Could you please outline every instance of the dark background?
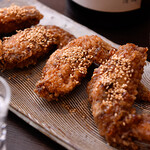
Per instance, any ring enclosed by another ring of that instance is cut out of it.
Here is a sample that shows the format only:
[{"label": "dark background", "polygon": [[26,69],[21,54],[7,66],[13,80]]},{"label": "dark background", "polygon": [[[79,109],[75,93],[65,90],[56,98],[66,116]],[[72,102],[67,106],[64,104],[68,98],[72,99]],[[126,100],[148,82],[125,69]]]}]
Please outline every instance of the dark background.
[{"label": "dark background", "polygon": [[[138,11],[134,12],[119,14],[100,13],[94,11],[90,12],[85,9],[81,9],[81,8],[74,4],[69,0],[38,0],[41,2],[59,12],[80,23],[86,26],[116,43],[121,44],[129,43],[134,43],[140,46],[148,47],[150,50],[150,0],[143,0],[142,4],[142,8]],[[8,130],[7,137],[7,149],[10,150],[62,150],[66,149],[54,142],[44,135],[35,129],[30,126],[15,115],[9,111],[7,122],[8,123],[7,130]],[[148,60],[150,60],[150,54],[148,51]]]}]

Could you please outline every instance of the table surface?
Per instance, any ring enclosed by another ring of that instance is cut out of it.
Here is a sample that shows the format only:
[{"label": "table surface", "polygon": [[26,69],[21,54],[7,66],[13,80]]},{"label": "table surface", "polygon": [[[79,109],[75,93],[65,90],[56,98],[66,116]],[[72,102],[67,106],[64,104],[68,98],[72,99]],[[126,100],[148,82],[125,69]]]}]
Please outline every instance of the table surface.
[{"label": "table surface", "polygon": [[[140,13],[137,17],[133,16],[135,18],[131,19],[127,18],[123,19],[122,17],[123,22],[119,21],[121,20],[116,20],[112,18],[103,18],[103,16],[97,15],[95,12],[91,15],[82,10],[76,8],[70,1],[70,0],[39,0],[39,1],[55,10],[76,21],[77,22],[82,24],[102,35],[114,42],[120,44],[130,43],[134,43],[140,46],[148,47],[150,50],[150,1],[148,0],[143,0],[142,4],[142,8]],[[64,148],[47,137],[32,127],[16,116],[16,115],[9,111],[7,121],[8,126],[7,127],[7,149],[10,150],[61,150],[65,150],[65,148]],[[148,52],[148,59],[150,62],[150,52]]]}]

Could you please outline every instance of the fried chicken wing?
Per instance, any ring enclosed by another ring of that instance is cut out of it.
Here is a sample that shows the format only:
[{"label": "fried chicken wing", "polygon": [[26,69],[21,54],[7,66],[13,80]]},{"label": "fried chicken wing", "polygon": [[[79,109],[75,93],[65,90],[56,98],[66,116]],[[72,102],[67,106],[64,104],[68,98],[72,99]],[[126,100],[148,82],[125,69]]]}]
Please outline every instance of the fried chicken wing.
[{"label": "fried chicken wing", "polygon": [[0,69],[4,70],[7,69],[11,69],[16,67],[19,68],[27,67],[32,64],[36,64],[37,60],[41,57],[45,56],[45,54],[46,54],[53,49],[61,48],[65,45],[70,41],[75,38],[75,37],[66,31],[56,26],[45,26],[39,25],[41,26],[37,26],[30,28],[28,28],[23,31],[18,31],[18,33],[8,38],[5,38],[2,44],[2,47],[0,51]]},{"label": "fried chicken wing", "polygon": [[[149,101],[150,103],[150,91],[144,86],[146,85],[144,85],[140,82],[137,90],[138,90],[137,100],[144,101]],[[103,62],[108,59],[108,58],[114,54],[116,54],[114,52],[117,52],[117,49],[115,49],[115,51],[112,53],[109,53],[109,49],[110,50],[115,48],[111,47],[111,45],[106,45],[105,43],[105,46],[104,46],[107,51],[102,54],[101,59],[100,59],[97,57],[94,61],[95,64],[99,66],[103,63],[101,62]]]},{"label": "fried chicken wing", "polygon": [[5,33],[10,33],[14,31],[19,30],[30,27],[39,23],[40,19],[44,18],[43,17],[43,15],[33,6],[25,6],[21,7],[16,5],[11,5],[10,7],[6,8],[4,8],[0,9],[0,34]]},{"label": "fried chicken wing", "polygon": [[37,82],[35,91],[39,96],[44,98],[50,101],[51,100],[57,99],[58,97],[70,92],[71,91],[79,84],[80,84],[81,79],[87,74],[87,69],[93,62],[97,60],[102,61],[104,55],[106,60],[106,56],[108,57],[114,53],[115,49],[111,47],[108,50],[109,44],[105,43],[100,37],[92,35],[94,36],[86,36],[80,37],[72,41],[66,45],[63,49],[59,49],[54,52],[50,57],[45,66],[43,69],[43,71],[41,79]]},{"label": "fried chicken wing", "polygon": [[135,109],[132,107],[136,98],[138,85],[139,85],[143,71],[143,68],[145,64],[147,48],[138,47],[133,44],[127,44],[120,47],[118,51],[104,64],[100,65],[100,67],[95,70],[91,80],[88,84],[87,91],[89,96],[89,100],[91,104],[93,117],[98,128],[101,136],[104,136],[107,141],[110,145],[124,149],[138,149],[137,145],[134,142],[134,138],[142,141],[146,141],[150,142],[150,116],[142,114],[137,114]]}]

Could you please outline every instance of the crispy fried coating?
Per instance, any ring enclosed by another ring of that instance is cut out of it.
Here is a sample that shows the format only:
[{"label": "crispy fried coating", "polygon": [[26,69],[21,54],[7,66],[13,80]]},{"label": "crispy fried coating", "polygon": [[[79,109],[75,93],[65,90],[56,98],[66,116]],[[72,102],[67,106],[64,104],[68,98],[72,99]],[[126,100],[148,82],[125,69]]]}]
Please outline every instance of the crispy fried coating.
[{"label": "crispy fried coating", "polygon": [[66,31],[56,26],[45,26],[39,25],[41,26],[37,26],[30,28],[28,28],[23,31],[18,31],[18,33],[8,38],[5,38],[2,44],[2,48],[0,51],[0,62],[1,66],[0,66],[2,70],[16,68],[14,67],[20,68],[27,67],[32,64],[36,64],[37,60],[41,57],[45,56],[48,52],[54,49],[60,48],[67,44],[70,41],[75,38],[75,37]]},{"label": "crispy fried coating", "polygon": [[[146,85],[143,85],[140,81],[140,83],[137,90],[138,90],[137,100],[144,101],[149,101],[150,103],[150,91],[144,86]],[[114,49],[111,45],[109,45],[105,44],[104,46],[107,51],[103,51],[103,53],[101,55],[101,59],[100,59],[97,57],[94,61],[94,63],[98,64],[96,65],[101,65],[102,62],[106,60],[111,56],[115,53],[113,52],[117,52],[117,49],[115,49],[116,50],[112,52],[114,53],[108,53],[112,50],[110,49]]]},{"label": "crispy fried coating", "polygon": [[142,115],[141,116],[141,122],[137,124],[137,126],[133,129],[133,133],[138,135],[139,140],[146,141],[148,143],[150,143],[150,114],[144,114]]},{"label": "crispy fried coating", "polygon": [[43,69],[42,75],[41,79],[37,82],[35,91],[39,96],[44,98],[48,100],[48,101],[57,99],[58,97],[68,93],[74,89],[78,84],[80,84],[81,79],[86,76],[88,67],[95,61],[102,61],[103,57],[103,55],[105,55],[105,59],[111,55],[113,55],[110,53],[114,53],[115,49],[111,47],[111,49],[108,49],[109,44],[103,41],[100,37],[92,35],[93,36],[86,36],[80,37],[72,41],[66,45],[63,49],[59,49],[54,52],[50,57],[45,66]]},{"label": "crispy fried coating", "polygon": [[39,23],[39,22],[43,17],[43,15],[33,6],[22,6],[22,7],[15,5],[11,5],[10,7],[6,8],[4,8],[0,9],[0,34],[5,33],[10,33],[14,31],[19,30],[30,27]]},{"label": "crispy fried coating", "polygon": [[108,143],[113,146],[118,147],[122,149],[138,149],[137,145],[134,143],[134,139],[145,141],[150,141],[150,116],[142,114],[136,114],[136,110],[132,106],[136,98],[137,93],[137,89],[141,79],[146,58],[146,54],[147,48],[138,47],[133,44],[127,44],[120,47],[118,51],[104,64],[102,64],[99,68],[95,69],[94,73],[91,80],[88,84],[87,90],[89,97],[89,101],[91,102],[92,112],[95,122],[99,130],[101,136],[104,136]]}]

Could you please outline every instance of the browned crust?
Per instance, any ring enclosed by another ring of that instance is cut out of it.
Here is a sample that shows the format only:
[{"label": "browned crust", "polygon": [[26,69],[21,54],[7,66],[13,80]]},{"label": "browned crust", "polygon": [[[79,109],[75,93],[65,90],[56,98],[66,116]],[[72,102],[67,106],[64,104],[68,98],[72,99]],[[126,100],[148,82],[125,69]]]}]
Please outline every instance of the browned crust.
[{"label": "browned crust", "polygon": [[4,40],[2,44],[2,54],[0,60],[2,66],[0,69],[6,70],[4,69],[11,69],[16,67],[19,68],[27,67],[32,64],[36,64],[37,60],[41,57],[45,56],[45,54],[46,54],[53,49],[57,49],[58,47],[62,47],[68,43],[70,41],[75,38],[75,37],[66,31],[56,26],[45,26],[39,25],[41,26],[37,26],[30,28],[28,28],[23,31],[18,31],[18,33],[8,38],[4,38]]},{"label": "browned crust", "polygon": [[0,33],[10,33],[14,31],[30,27],[30,26],[38,24],[39,22],[43,17],[43,15],[33,6],[25,6],[21,7],[16,5],[11,5],[10,7],[6,8],[4,8],[0,9]]},{"label": "browned crust", "polygon": [[133,133],[134,133],[138,134],[139,140],[144,141],[148,141],[146,142],[150,143],[150,114],[145,114],[141,115],[142,118],[140,123],[136,125],[137,126],[133,129]]},{"label": "browned crust", "polygon": [[[140,128],[144,118],[143,116],[137,115],[135,110],[132,106],[136,98],[137,92],[137,88],[140,82],[143,71],[143,68],[145,64],[146,57],[146,53],[147,49],[145,48],[138,47],[133,44],[126,44],[128,45],[121,46],[117,52],[104,64],[95,70],[92,78],[88,85],[87,91],[89,96],[89,100],[92,105],[92,112],[96,123],[98,128],[101,135],[104,136],[109,144],[116,147],[120,147],[123,149],[137,149],[137,147],[133,140],[136,138],[139,140],[145,140],[141,135],[141,133],[147,135],[146,133],[143,133],[144,130]],[[150,141],[150,139],[145,139]]]}]

